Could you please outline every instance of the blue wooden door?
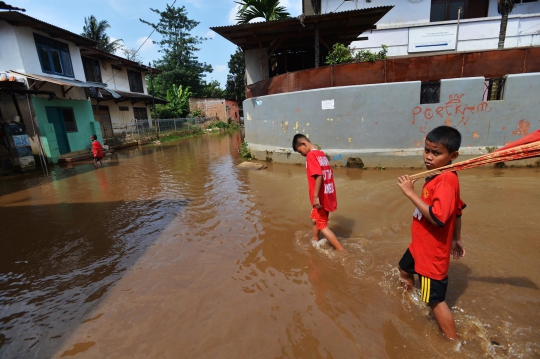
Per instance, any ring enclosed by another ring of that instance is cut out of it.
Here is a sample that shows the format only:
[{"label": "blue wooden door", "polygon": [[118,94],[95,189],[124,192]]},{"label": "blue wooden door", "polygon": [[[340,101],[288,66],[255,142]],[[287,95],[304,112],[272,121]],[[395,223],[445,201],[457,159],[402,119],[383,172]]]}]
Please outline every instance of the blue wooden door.
[{"label": "blue wooden door", "polygon": [[62,114],[61,109],[57,107],[46,107],[47,119],[48,117],[48,122],[54,125],[56,137],[60,154],[70,153],[70,148]]}]

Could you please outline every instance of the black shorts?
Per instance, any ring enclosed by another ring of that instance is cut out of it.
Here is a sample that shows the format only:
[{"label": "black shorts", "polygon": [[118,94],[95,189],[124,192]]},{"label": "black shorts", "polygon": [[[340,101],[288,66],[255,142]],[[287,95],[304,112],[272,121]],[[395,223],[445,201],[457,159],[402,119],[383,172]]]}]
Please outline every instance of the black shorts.
[{"label": "black shorts", "polygon": [[414,274],[418,274],[419,279],[421,288],[421,297],[423,302],[430,303],[444,302],[448,285],[448,277],[446,277],[442,280],[435,280],[428,277],[423,276],[419,274],[415,271],[415,264],[414,259],[412,255],[408,248],[399,263],[399,267],[404,271],[408,273]]},{"label": "black shorts", "polygon": [[103,158],[104,157],[94,157],[94,161],[101,161]]}]

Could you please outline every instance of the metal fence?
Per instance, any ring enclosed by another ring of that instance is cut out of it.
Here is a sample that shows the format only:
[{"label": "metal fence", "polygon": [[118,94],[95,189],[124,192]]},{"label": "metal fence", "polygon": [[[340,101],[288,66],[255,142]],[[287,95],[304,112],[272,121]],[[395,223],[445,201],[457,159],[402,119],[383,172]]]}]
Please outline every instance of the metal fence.
[{"label": "metal fence", "polygon": [[212,118],[200,117],[194,118],[182,118],[150,120],[135,120],[126,126],[126,136],[125,141],[129,142],[147,138],[156,138],[159,136],[164,136],[180,132],[187,131],[202,127],[205,123],[213,120]]}]

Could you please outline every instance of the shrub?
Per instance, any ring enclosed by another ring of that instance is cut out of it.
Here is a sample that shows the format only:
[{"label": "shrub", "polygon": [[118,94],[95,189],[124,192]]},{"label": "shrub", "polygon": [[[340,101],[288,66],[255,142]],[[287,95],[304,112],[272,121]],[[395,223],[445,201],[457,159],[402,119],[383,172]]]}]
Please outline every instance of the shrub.
[{"label": "shrub", "polygon": [[378,52],[373,52],[369,50],[359,50],[354,55],[352,50],[340,43],[333,44],[333,46],[326,59],[326,64],[329,65],[340,64],[354,62],[373,62],[377,60],[383,60],[387,58],[388,46],[382,45],[382,50]]},{"label": "shrub", "polygon": [[252,157],[249,147],[247,142],[243,142],[241,146],[240,153],[241,156],[246,159],[251,159]]}]

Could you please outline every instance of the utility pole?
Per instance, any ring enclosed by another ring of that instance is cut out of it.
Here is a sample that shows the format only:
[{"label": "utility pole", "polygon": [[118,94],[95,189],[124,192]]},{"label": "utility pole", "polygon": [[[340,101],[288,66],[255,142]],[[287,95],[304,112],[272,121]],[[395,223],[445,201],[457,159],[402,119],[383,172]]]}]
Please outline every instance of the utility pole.
[{"label": "utility pole", "polygon": [[156,113],[155,101],[154,90],[154,86],[153,82],[152,71],[151,62],[149,62],[150,76],[151,87],[152,97],[152,102],[154,115],[154,119],[156,123],[157,129],[157,138],[159,141],[159,137],[160,131],[159,124]]},{"label": "utility pole", "polygon": [[456,45],[455,51],[457,54],[458,50],[458,44],[459,32],[460,20],[462,9],[462,7],[459,7],[458,10],[457,26],[456,31],[456,42],[455,47]]}]

